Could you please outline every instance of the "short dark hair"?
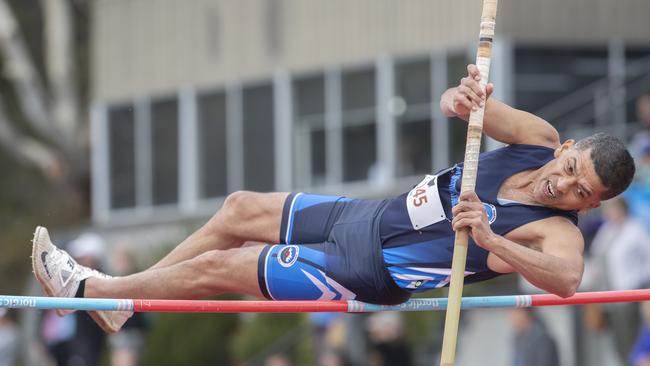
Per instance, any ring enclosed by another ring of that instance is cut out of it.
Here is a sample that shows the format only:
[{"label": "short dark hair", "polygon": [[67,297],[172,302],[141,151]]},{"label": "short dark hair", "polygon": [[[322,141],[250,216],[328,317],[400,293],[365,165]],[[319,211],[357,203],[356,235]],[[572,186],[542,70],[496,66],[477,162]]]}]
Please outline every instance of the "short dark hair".
[{"label": "short dark hair", "polygon": [[603,195],[602,200],[606,200],[614,197],[625,191],[630,184],[635,174],[635,167],[633,159],[623,143],[618,139],[604,133],[596,133],[596,134],[580,140],[574,146],[579,150],[586,150],[591,149],[590,154],[596,173],[607,190]]}]

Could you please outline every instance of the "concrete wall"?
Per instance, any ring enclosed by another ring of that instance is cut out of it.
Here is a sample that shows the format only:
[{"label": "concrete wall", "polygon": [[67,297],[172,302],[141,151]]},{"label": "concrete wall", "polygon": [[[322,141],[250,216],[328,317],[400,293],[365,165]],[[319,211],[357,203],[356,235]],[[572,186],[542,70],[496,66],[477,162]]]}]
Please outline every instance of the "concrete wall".
[{"label": "concrete wall", "polygon": [[[382,53],[401,54],[425,53],[430,50],[454,47],[463,48],[473,45],[478,33],[481,2],[477,0],[235,0],[99,0],[94,5],[93,54],[94,98],[101,100],[115,101],[136,96],[166,93],[186,84],[213,86],[235,81],[269,78],[274,69],[282,68],[294,71],[318,69],[331,64],[352,64],[369,61]],[[650,43],[650,0],[501,0],[497,22],[498,37],[507,37],[516,41],[566,44],[603,43],[609,38],[618,37],[633,43]]]}]

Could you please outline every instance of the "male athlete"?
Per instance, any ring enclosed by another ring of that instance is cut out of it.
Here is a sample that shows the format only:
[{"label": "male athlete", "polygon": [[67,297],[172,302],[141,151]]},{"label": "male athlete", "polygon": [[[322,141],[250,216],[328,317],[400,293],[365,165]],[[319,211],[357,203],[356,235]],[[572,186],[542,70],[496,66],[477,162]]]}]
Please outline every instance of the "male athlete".
[{"label": "male athlete", "polygon": [[[415,292],[446,286],[449,280],[455,230],[468,227],[471,236],[465,274],[467,283],[485,280],[505,273],[518,272],[537,287],[563,297],[571,296],[579,285],[583,270],[583,238],[577,227],[577,212],[599,207],[600,201],[614,197],[626,189],[634,174],[633,160],[621,142],[601,133],[576,142],[570,140],[560,143],[558,132],[543,119],[488,98],[494,87],[489,83],[484,94],[479,86],[480,75],[475,65],[468,65],[468,74],[457,87],[446,90],[441,99],[441,109],[447,116],[468,119],[469,112],[485,102],[484,132],[509,146],[480,155],[476,191],[459,195],[462,164],[426,177],[409,192],[395,198],[380,200],[362,200],[302,193],[270,193],[236,192],[228,196],[223,206],[206,224],[180,244],[152,268],[126,277],[112,278],[77,264],[69,255],[51,244],[46,228],[37,227],[33,242],[33,266],[36,277],[50,296],[102,298],[149,298],[196,299],[223,293],[237,293],[277,300],[301,299],[306,300],[350,299],[392,305],[405,301]],[[91,316],[107,332],[117,332],[130,314],[125,312],[91,312]],[[274,245],[243,245],[248,242],[279,243]]]}]

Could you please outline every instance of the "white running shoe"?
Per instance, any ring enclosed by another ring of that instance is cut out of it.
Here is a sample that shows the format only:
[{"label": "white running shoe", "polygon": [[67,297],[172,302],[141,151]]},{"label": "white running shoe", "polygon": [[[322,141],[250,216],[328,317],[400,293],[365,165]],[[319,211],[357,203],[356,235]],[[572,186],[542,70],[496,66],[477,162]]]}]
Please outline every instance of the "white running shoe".
[{"label": "white running shoe", "polygon": [[[33,240],[32,263],[34,274],[48,296],[56,297],[74,297],[81,281],[91,277],[105,278],[107,279],[111,277],[95,270],[80,265],[66,252],[56,247],[51,242],[47,229],[39,226],[35,231]],[[88,313],[103,330],[109,333],[117,332],[122,326],[134,313],[129,311],[88,311]],[[57,315],[62,316],[75,312],[73,310],[57,309]]]}]

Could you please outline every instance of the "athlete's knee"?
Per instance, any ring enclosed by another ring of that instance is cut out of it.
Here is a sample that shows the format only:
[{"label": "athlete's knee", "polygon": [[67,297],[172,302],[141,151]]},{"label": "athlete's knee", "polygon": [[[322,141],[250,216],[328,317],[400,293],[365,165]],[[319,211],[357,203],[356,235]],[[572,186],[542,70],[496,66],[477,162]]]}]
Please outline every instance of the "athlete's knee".
[{"label": "athlete's knee", "polygon": [[211,227],[217,230],[221,235],[237,236],[238,228],[247,218],[246,202],[250,200],[250,194],[253,192],[243,191],[236,191],[227,196],[220,210],[217,211],[210,221]]},{"label": "athlete's knee", "polygon": [[223,207],[214,215],[209,224],[210,232],[217,233],[220,238],[226,238],[242,242],[247,240],[266,242],[278,240],[282,209],[286,195],[282,193],[262,193],[246,191],[238,191],[229,195],[224,202]]},{"label": "athlete's knee", "polygon": [[221,210],[227,217],[237,221],[248,218],[247,216],[253,215],[255,212],[255,207],[259,205],[257,201],[259,196],[259,193],[248,191],[237,191],[228,195],[225,200]]},{"label": "athlete's knee", "polygon": [[205,273],[214,273],[224,267],[224,264],[226,264],[231,250],[210,250],[194,258],[195,264],[197,269]]},{"label": "athlete's knee", "polygon": [[242,191],[236,191],[229,194],[226,198],[223,205],[225,209],[230,207],[235,208],[249,200],[251,196],[255,194],[254,192],[240,190]]},{"label": "athlete's knee", "polygon": [[223,224],[236,227],[243,225],[247,226],[253,224],[255,219],[263,218],[267,218],[272,211],[268,194],[248,191],[236,191],[227,196],[222,207],[220,215],[220,220]]}]

